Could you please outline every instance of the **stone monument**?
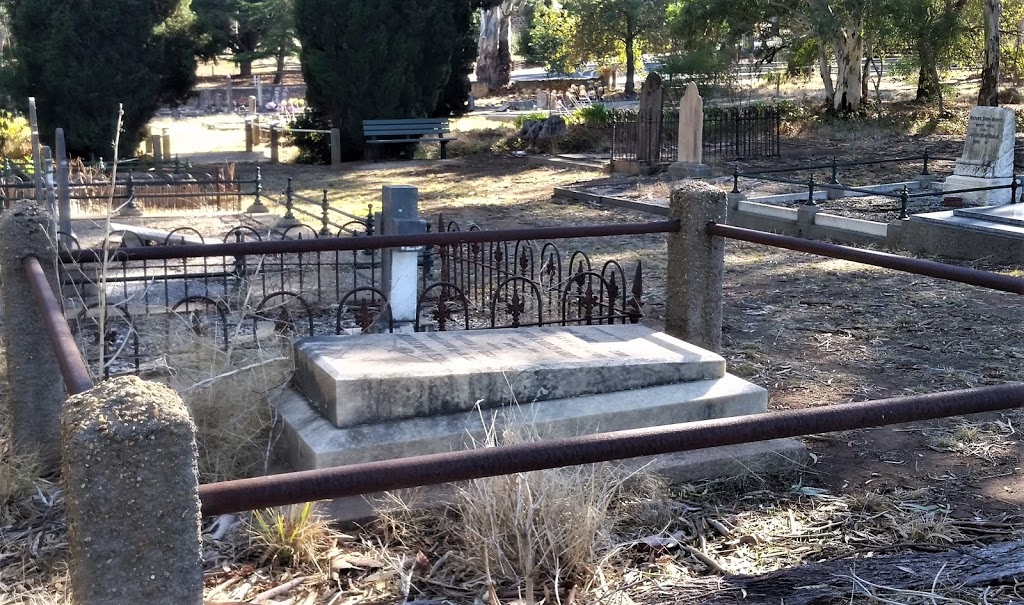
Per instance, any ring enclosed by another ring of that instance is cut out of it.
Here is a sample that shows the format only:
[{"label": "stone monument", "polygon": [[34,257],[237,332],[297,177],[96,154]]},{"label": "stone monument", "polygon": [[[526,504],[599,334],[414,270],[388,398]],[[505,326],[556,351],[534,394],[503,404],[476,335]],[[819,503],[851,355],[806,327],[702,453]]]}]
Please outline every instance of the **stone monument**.
[{"label": "stone monument", "polygon": [[660,160],[660,151],[663,120],[663,91],[661,78],[657,73],[653,72],[648,75],[642,87],[639,97],[637,162],[641,164],[651,164]]},{"label": "stone monument", "polygon": [[668,172],[675,179],[710,176],[710,167],[702,163],[703,121],[703,100],[695,83],[691,82],[687,86],[680,101],[679,110],[678,145],[677,161],[670,165]]},{"label": "stone monument", "polygon": [[[972,109],[968,124],[968,131],[961,157],[956,161],[954,174],[945,180],[943,191],[953,193],[959,190],[1010,185],[1012,180],[1014,165],[1015,119],[1012,109],[979,106]],[[960,193],[956,194],[969,206],[993,206],[1010,203],[1010,188],[996,190]]]}]

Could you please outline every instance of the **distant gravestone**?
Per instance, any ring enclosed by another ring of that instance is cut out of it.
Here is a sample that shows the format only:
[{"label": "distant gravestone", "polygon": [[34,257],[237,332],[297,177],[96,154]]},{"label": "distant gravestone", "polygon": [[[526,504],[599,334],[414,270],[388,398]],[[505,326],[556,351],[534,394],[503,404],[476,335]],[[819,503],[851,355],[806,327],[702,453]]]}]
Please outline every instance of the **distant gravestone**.
[{"label": "distant gravestone", "polygon": [[957,193],[958,190],[1009,185],[1012,181],[1014,165],[1015,119],[1014,111],[1004,108],[979,106],[972,109],[968,124],[968,130],[962,154],[955,164],[954,174],[945,180],[943,190],[962,198],[966,205],[975,206],[1003,205],[1009,203],[1011,195],[1010,189]]},{"label": "distant gravestone", "polygon": [[642,164],[650,164],[660,160],[661,135],[663,123],[663,116],[662,111],[664,94],[661,77],[657,73],[653,72],[648,75],[641,89],[639,100],[637,161]]},{"label": "distant gravestone", "polygon": [[691,82],[687,86],[681,99],[679,108],[678,149],[677,161],[669,166],[669,174],[674,178],[701,177],[710,175],[710,168],[702,162],[703,122],[704,118],[703,101],[696,84]]},{"label": "distant gravestone", "polygon": [[233,82],[231,76],[226,76],[225,87],[225,92],[226,108],[228,112],[234,112],[233,89]]}]

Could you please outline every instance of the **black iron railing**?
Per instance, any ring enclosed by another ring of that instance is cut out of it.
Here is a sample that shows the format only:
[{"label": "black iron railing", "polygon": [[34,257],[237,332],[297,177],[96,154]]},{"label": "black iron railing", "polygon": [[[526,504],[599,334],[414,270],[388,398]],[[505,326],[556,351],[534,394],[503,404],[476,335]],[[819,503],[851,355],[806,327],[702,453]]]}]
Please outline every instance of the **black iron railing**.
[{"label": "black iron railing", "polygon": [[[702,145],[704,158],[747,159],[780,156],[780,142],[781,116],[778,106],[750,106],[746,107],[710,107],[705,112],[703,124]],[[677,111],[665,111],[662,115],[642,116],[632,111],[615,111],[613,115],[612,160],[660,163],[674,162],[678,159],[678,140],[679,118]]]},{"label": "black iron railing", "polygon": [[[389,302],[381,279],[384,248],[420,246],[418,298],[414,326],[417,330],[445,330],[610,323],[636,323],[642,317],[643,281],[639,262],[628,272],[615,260],[596,265],[583,250],[564,251],[548,240],[670,232],[679,228],[675,220],[646,223],[484,231],[474,227],[466,230],[438,218],[445,231],[418,235],[320,237],[315,229],[299,225],[276,231],[239,226],[222,236],[223,242],[111,249],[67,250],[61,253],[66,306],[79,310],[70,317],[71,328],[90,363],[103,359],[102,374],[137,372],[161,342],[139,334],[171,333],[182,328],[214,339],[223,349],[260,343],[264,338],[385,331],[393,328]],[[169,325],[153,327],[162,319]]]}]

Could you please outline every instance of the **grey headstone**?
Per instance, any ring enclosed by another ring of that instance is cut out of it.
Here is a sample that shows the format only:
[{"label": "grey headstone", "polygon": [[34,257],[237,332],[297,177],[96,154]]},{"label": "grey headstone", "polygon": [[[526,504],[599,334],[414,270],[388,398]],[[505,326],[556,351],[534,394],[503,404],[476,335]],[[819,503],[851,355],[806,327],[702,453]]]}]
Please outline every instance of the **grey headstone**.
[{"label": "grey headstone", "polygon": [[657,73],[653,72],[647,76],[640,93],[638,118],[639,122],[637,161],[641,163],[651,163],[659,159],[661,142],[661,133],[663,121],[663,100],[664,94],[661,78]]},{"label": "grey headstone", "polygon": [[968,130],[962,154],[955,163],[954,175],[982,178],[1002,178],[1012,176],[1014,164],[1015,116],[1013,111],[1006,108],[979,106],[972,108],[968,124]]}]

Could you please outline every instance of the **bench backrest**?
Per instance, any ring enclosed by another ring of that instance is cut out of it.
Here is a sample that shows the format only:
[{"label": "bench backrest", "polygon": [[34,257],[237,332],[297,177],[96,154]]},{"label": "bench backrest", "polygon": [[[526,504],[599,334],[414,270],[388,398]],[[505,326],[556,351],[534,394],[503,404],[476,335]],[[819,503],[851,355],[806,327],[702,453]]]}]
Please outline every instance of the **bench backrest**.
[{"label": "bench backrest", "polygon": [[398,119],[376,120],[363,120],[362,123],[364,136],[411,135],[424,135],[435,134],[441,136],[450,133],[449,122],[448,118],[425,118],[423,119]]}]

